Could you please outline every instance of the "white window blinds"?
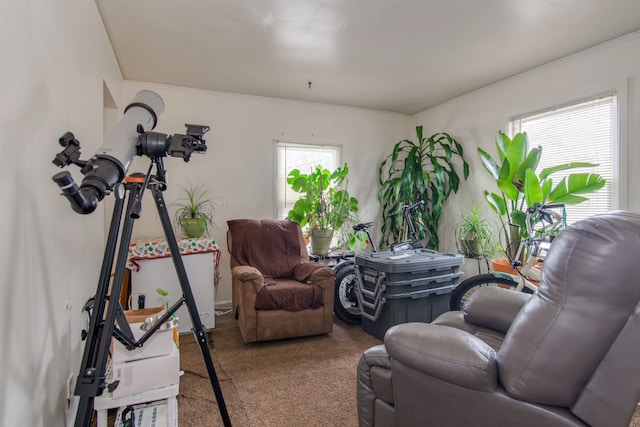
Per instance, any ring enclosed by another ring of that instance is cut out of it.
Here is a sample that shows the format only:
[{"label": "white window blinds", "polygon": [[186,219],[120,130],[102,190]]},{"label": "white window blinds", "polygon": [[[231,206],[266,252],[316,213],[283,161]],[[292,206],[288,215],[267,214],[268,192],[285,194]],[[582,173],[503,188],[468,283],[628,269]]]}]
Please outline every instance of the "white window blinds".
[{"label": "white window blinds", "polygon": [[558,183],[564,176],[572,172],[597,172],[606,179],[606,186],[597,192],[586,194],[589,200],[579,204],[567,206],[567,221],[571,223],[594,214],[608,211],[614,208],[614,173],[616,168],[615,155],[617,148],[617,101],[615,95],[608,95],[599,98],[543,112],[515,118],[510,123],[510,131],[512,135],[519,132],[527,132],[530,146],[542,146],[542,157],[538,168],[538,172],[547,167],[572,162],[588,162],[600,164],[595,168],[570,170],[565,173],[559,172],[552,175],[554,185]]},{"label": "white window blinds", "polygon": [[319,165],[331,171],[335,170],[339,166],[340,156],[340,146],[330,145],[319,145],[280,141],[276,141],[275,147],[276,155],[276,217],[279,219],[285,219],[296,200],[300,198],[300,194],[293,191],[287,183],[286,178],[290,171],[297,168],[303,173],[310,173],[315,166]]}]

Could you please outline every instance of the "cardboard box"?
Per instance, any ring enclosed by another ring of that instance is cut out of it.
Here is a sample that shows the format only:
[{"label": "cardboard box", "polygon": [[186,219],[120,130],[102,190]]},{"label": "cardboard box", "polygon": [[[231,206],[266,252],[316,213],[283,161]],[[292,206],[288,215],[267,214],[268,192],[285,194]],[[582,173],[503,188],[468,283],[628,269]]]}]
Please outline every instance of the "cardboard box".
[{"label": "cardboard box", "polygon": [[112,383],[119,380],[119,383],[112,394],[113,398],[118,398],[129,395],[163,387],[178,383],[180,374],[179,363],[179,354],[177,350],[172,355],[154,357],[126,362],[112,362],[111,367],[111,377],[108,382]]},{"label": "cardboard box", "polygon": [[143,309],[131,310],[125,310],[123,311],[126,318],[129,323],[135,323],[144,322],[148,317],[165,314],[166,309],[163,305],[160,307],[152,307]]},{"label": "cardboard box", "polygon": [[[177,351],[176,344],[174,340],[174,332],[175,328],[166,330],[158,330],[146,341],[142,347],[131,350],[127,350],[125,346],[118,341],[114,339],[111,358],[113,362],[124,362],[161,356],[170,355]],[[140,328],[143,323],[134,323],[130,325],[136,341],[140,339],[146,332]]]}]

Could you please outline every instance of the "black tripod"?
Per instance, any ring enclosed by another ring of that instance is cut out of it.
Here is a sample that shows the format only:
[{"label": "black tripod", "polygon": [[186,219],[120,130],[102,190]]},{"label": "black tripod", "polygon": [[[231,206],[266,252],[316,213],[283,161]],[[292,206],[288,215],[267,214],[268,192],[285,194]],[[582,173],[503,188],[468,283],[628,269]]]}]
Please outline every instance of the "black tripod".
[{"label": "black tripod", "polygon": [[[90,311],[91,315],[84,352],[74,394],[80,397],[75,423],[75,427],[89,426],[92,415],[94,398],[102,394],[106,386],[107,360],[112,337],[117,339],[129,350],[141,347],[185,302],[193,325],[193,331],[201,351],[218,405],[224,426],[231,426],[230,420],[208,346],[206,332],[199,315],[168,213],[162,192],[166,189],[166,174],[161,157],[152,157],[150,166],[146,175],[133,175],[115,186],[114,194],[116,199],[107,240],[97,291]],[[183,295],[140,339],[136,341],[119,302],[129,244],[130,244],[134,220],[140,217],[142,196],[145,188],[149,188],[153,196],[177,274]],[[113,281],[109,291],[109,280],[116,251],[118,246],[118,253]],[[120,228],[127,192],[129,193],[124,220]],[[118,385],[113,383],[108,386],[114,388]],[[156,173],[152,174],[155,165]]]}]

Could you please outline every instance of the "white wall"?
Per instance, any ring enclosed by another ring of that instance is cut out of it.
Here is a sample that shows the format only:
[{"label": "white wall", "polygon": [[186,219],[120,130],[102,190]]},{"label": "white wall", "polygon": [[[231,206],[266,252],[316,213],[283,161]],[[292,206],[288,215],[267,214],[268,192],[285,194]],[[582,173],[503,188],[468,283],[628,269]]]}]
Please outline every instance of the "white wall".
[{"label": "white wall", "polygon": [[[126,81],[123,87],[122,100],[130,100],[141,89],[155,90],[164,100],[166,109],[160,118],[156,131],[169,134],[184,133],[184,123],[208,124],[212,129],[205,136],[209,150],[203,155],[194,155],[188,164],[177,158],[171,158],[164,161],[169,174],[169,187],[165,193],[165,200],[170,204],[179,197],[179,187],[192,184],[206,183],[210,194],[219,198],[225,203],[215,217],[217,227],[209,231],[222,249],[221,267],[222,279],[216,293],[216,305],[230,304],[231,292],[228,252],[226,246],[226,220],[237,218],[274,218],[274,140],[319,142],[343,145],[343,162],[348,162],[350,169],[349,190],[358,198],[361,205],[360,216],[362,220],[377,220],[378,213],[377,192],[377,167],[395,142],[406,137],[409,121],[407,115],[361,109],[282,100],[158,85]],[[134,237],[162,237],[162,231],[153,200],[146,194],[144,201],[145,210],[134,228]],[[146,171],[149,161],[138,157],[128,172]]]},{"label": "white wall", "polygon": [[457,195],[452,196],[443,214],[443,219],[440,225],[443,245],[440,250],[455,250],[455,245],[450,232],[452,225],[459,220],[458,212],[469,208],[472,200],[488,214],[492,212],[482,196],[483,189],[494,189],[494,184],[482,166],[475,147],[480,146],[491,153],[495,153],[495,134],[499,129],[506,130],[509,119],[515,116],[577,101],[613,91],[617,92],[619,101],[620,135],[619,177],[615,184],[618,190],[619,203],[617,208],[640,211],[640,193],[636,190],[640,182],[640,170],[634,165],[640,158],[640,88],[638,84],[640,76],[640,34],[636,33],[486,87],[459,97],[415,115],[412,119],[413,124],[424,124],[428,132],[445,131],[451,133],[466,147],[466,157],[471,167],[470,177]]},{"label": "white wall", "polygon": [[50,162],[61,148],[56,140],[66,131],[73,131],[82,143],[83,151],[88,156],[102,141],[103,79],[119,100],[121,76],[94,2],[83,0],[6,0],[1,2],[0,51],[3,57],[0,72],[0,201],[0,236],[0,285],[2,289],[0,302],[0,426],[61,426],[65,424],[66,379],[70,373],[77,374],[81,354],[80,331],[84,321],[81,311],[82,305],[95,291],[103,243],[102,212],[86,216],[75,215],[51,178],[59,170]]}]

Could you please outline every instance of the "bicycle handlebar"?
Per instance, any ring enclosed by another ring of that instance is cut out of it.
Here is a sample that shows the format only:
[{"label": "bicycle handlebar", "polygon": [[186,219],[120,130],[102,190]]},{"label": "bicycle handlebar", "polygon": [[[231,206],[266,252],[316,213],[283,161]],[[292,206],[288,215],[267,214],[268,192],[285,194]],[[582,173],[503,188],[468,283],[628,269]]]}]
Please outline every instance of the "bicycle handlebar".
[{"label": "bicycle handlebar", "polygon": [[401,211],[406,215],[407,212],[410,213],[414,212],[418,210],[418,208],[422,207],[425,203],[422,199],[416,203],[412,205],[404,205],[400,207],[401,208],[391,213],[389,213],[384,217],[392,217],[396,215]]},{"label": "bicycle handlebar", "polygon": [[[530,207],[526,210],[526,221],[525,221],[529,237],[533,237],[533,233],[531,219],[534,214],[537,214],[536,222],[546,222],[550,225],[559,220],[566,222],[564,210],[566,205],[562,203],[548,204],[536,204],[534,206]],[[559,208],[563,209],[563,215],[561,216],[550,210],[553,209],[559,209]],[[547,236],[542,236],[543,238]]]},{"label": "bicycle handlebar", "polygon": [[402,206],[402,210],[405,211],[413,212],[417,210],[424,205],[425,201],[421,200],[416,203],[412,205],[404,205]]},{"label": "bicycle handlebar", "polygon": [[533,205],[535,206],[530,207],[527,209],[527,213],[533,213],[537,211],[540,212],[546,212],[547,209],[565,208],[565,204],[561,203],[551,204],[539,204],[537,203]]}]

